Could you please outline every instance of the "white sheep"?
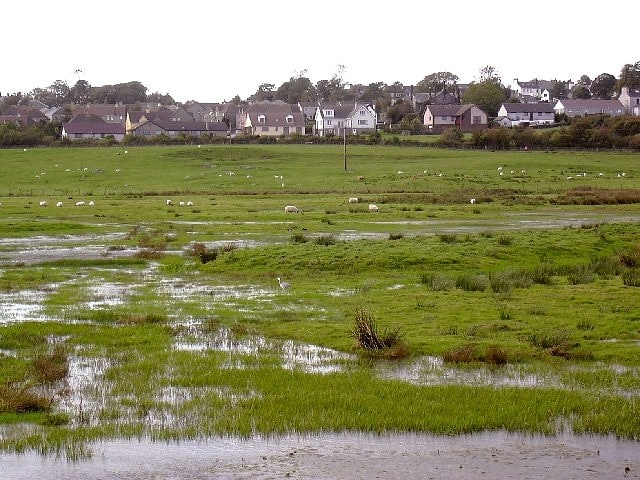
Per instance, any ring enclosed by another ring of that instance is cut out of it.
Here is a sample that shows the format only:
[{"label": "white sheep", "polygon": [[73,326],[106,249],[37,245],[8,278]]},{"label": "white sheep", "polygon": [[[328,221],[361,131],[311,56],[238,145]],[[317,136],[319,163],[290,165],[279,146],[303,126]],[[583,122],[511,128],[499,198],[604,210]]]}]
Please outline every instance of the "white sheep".
[{"label": "white sheep", "polygon": [[378,212],[379,210],[378,206],[374,204],[369,204],[369,208],[368,206],[370,212]]},{"label": "white sheep", "polygon": [[63,202],[59,201],[56,203],[56,207],[61,207],[63,206]]},{"label": "white sheep", "polygon": [[88,205],[91,206],[95,206],[95,202],[92,200],[90,201],[89,201]]},{"label": "white sheep", "polygon": [[187,201],[187,206],[193,206],[193,202],[191,201]]},{"label": "white sheep", "polygon": [[299,209],[296,207],[292,205],[286,205],[284,209],[285,213],[299,213]]},{"label": "white sheep", "polygon": [[166,205],[169,206],[173,205],[173,203],[171,199],[167,199],[166,201]]},{"label": "white sheep", "polygon": [[39,204],[40,207],[46,207],[47,205],[47,201],[40,201]]},{"label": "white sheep", "polygon": [[476,200],[475,198],[471,198],[470,200],[470,204],[474,205],[475,203],[476,205]]},{"label": "white sheep", "polygon": [[79,201],[75,203],[75,206],[84,206],[86,205],[84,201]]},{"label": "white sheep", "polygon": [[358,203],[359,199],[356,197],[351,197],[353,198],[349,198],[348,203]]},{"label": "white sheep", "polygon": [[184,207],[185,206],[185,202],[184,201],[180,201],[179,204],[180,207]]}]

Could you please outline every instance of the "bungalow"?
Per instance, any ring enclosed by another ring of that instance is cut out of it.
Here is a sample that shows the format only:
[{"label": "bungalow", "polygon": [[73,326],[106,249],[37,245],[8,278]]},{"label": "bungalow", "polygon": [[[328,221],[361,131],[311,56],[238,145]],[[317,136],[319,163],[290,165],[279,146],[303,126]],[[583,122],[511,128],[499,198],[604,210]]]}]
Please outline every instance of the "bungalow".
[{"label": "bungalow", "polygon": [[87,104],[83,105],[79,104],[73,104],[60,107],[52,116],[52,120],[56,120],[64,122],[66,118],[76,116],[82,114],[97,116],[106,122],[111,123],[116,123],[124,125],[126,121],[126,107],[121,104]]},{"label": "bungalow", "polygon": [[486,128],[488,124],[487,114],[474,104],[465,104],[461,105],[427,105],[424,113],[423,122],[430,132],[439,133],[451,127],[457,127],[466,132],[477,131]]},{"label": "bungalow", "polygon": [[215,136],[226,136],[230,130],[226,124],[222,122],[188,121],[190,120],[183,121],[163,120],[159,118],[155,118],[150,120],[144,119],[130,130],[130,133],[136,136],[151,137],[159,135],[165,135],[171,137],[182,135],[197,137],[204,135]]},{"label": "bungalow", "polygon": [[555,113],[551,104],[547,103],[503,103],[498,112],[498,117],[504,117],[509,120],[509,126],[517,126],[522,124],[529,125],[535,125],[552,124],[555,120]]},{"label": "bungalow", "polygon": [[593,115],[602,114],[609,115],[614,117],[623,115],[625,111],[623,104],[618,99],[610,100],[588,99],[561,99],[554,105],[554,110],[556,114],[564,114],[570,117],[583,117],[589,115]]},{"label": "bungalow", "polygon": [[116,141],[120,141],[124,138],[125,132],[125,125],[120,123],[111,123],[105,121],[97,115],[87,114],[77,114],[68,122],[63,124],[62,131],[62,138],[71,140],[86,139],[100,139],[109,136],[113,136]]},{"label": "bungalow", "polygon": [[249,105],[246,109],[240,110],[237,115],[236,126],[245,134],[261,136],[279,136],[296,134],[305,135],[305,120],[303,114],[297,106],[292,105],[282,102],[260,102]]}]

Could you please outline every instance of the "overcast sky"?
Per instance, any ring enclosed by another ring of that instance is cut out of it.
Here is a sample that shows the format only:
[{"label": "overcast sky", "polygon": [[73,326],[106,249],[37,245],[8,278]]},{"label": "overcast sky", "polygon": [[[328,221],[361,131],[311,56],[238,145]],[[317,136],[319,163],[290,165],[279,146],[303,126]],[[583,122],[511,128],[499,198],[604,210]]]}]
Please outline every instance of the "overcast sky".
[{"label": "overcast sky", "polygon": [[94,86],[139,81],[148,88],[148,93],[168,93],[177,101],[221,102],[237,95],[246,100],[263,82],[277,86],[302,72],[314,83],[340,73],[345,82],[367,84],[375,82],[415,84],[433,72],[448,71],[458,76],[460,84],[477,80],[482,66],[493,66],[506,86],[514,79],[577,80],[582,74],[594,78],[604,72],[618,77],[624,64],[640,61],[637,28],[633,21],[640,9],[633,1],[625,6],[630,21],[625,25],[623,11],[611,4],[609,9],[582,2],[539,0],[532,2],[460,0],[454,2],[329,0],[314,1],[285,0],[270,2],[250,0],[220,2],[214,1],[151,2],[112,0],[108,2],[24,0],[1,3],[3,48],[0,57],[0,91],[3,95],[47,87],[59,79],[73,86],[79,78]]}]

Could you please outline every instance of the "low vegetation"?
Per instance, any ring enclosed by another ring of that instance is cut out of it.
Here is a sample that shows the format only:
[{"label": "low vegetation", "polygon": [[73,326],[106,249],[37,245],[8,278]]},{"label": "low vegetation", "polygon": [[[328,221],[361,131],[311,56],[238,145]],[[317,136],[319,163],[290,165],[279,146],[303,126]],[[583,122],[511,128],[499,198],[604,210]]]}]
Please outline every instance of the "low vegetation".
[{"label": "low vegetation", "polygon": [[[634,193],[639,175],[636,156],[627,153],[551,152],[477,152],[411,148],[352,146],[347,173],[338,147],[308,145],[130,148],[125,162],[118,148],[0,151],[0,287],[4,317],[0,319],[0,424],[17,424],[0,441],[0,450],[57,452],[103,438],[204,439],[213,436],[356,430],[455,433],[492,429],[555,434],[559,418],[576,431],[640,438],[637,408],[640,328],[640,249]],[[578,191],[602,203],[563,201]],[[76,198],[95,198],[95,207],[75,207]],[[565,177],[587,171],[582,188]],[[625,192],[615,204],[607,200],[611,188]],[[297,215],[282,212],[289,203],[301,209]],[[380,206],[377,213],[367,211],[369,202]],[[497,166],[515,174],[499,176]],[[278,276],[291,284],[280,289]],[[357,195],[358,208],[347,201]]]}]

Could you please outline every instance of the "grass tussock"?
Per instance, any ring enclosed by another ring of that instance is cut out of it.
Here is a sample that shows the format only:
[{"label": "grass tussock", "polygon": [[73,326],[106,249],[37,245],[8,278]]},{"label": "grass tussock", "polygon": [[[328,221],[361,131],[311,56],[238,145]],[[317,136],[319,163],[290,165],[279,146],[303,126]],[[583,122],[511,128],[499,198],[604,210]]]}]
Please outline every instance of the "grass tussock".
[{"label": "grass tussock", "polygon": [[39,355],[32,360],[32,371],[36,380],[43,385],[51,385],[63,379],[68,375],[69,367],[64,345],[56,344],[51,352]]},{"label": "grass tussock", "polygon": [[374,317],[370,312],[365,309],[357,309],[354,315],[354,325],[350,335],[357,341],[357,347],[371,354],[385,358],[400,358],[406,356],[408,352],[399,327],[383,330],[379,330]]},{"label": "grass tussock", "polygon": [[624,285],[634,287],[640,287],[640,268],[635,268],[631,269],[628,269],[623,272],[622,277]]},{"label": "grass tussock", "polygon": [[9,384],[0,386],[0,413],[17,413],[40,412],[46,412],[50,410],[52,406],[51,399],[37,392],[33,389],[28,387],[19,387]]}]

